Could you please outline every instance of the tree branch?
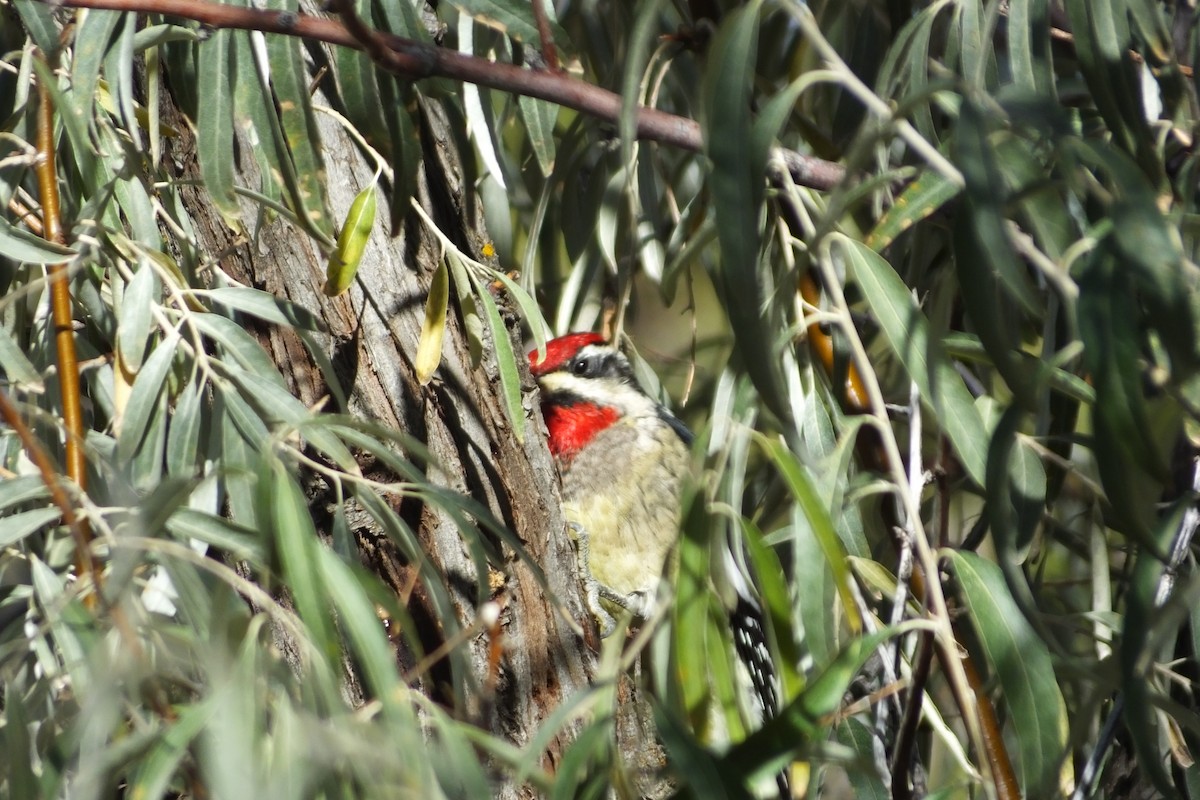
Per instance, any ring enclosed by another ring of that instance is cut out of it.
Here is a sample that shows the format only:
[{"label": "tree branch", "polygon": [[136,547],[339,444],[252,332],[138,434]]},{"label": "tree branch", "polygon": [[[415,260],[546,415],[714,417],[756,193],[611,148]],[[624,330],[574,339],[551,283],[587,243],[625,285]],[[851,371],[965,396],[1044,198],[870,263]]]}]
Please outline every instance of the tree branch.
[{"label": "tree branch", "polygon": [[[85,492],[87,483],[86,458],[83,450],[84,432],[78,361],[76,351],[67,264],[60,263],[49,265],[49,283],[63,421],[65,428],[65,474]],[[61,245],[66,244],[61,222],[54,131],[54,108],[51,94],[44,83],[39,82],[39,99],[36,140],[38,158],[35,168],[41,206],[43,235],[48,241]],[[75,572],[81,580],[91,579],[98,590],[98,577],[90,551],[91,530],[86,519],[74,519],[64,509],[64,517],[76,538]],[[95,600],[95,595],[87,595],[86,601],[90,606]],[[45,464],[38,465],[46,479]],[[48,483],[52,493],[56,490]]]},{"label": "tree branch", "polygon": [[[252,30],[293,36],[366,51],[381,67],[413,79],[440,77],[454,79],[515,94],[539,98],[615,123],[619,120],[622,101],[620,95],[558,72],[536,71],[452,51],[366,28],[357,35],[336,21],[288,11],[264,11],[197,0],[62,0],[59,6],[161,14],[189,19],[215,28]],[[697,121],[647,107],[638,107],[636,130],[638,138],[675,146],[693,152],[703,152],[703,138]],[[830,190],[846,177],[842,165],[785,149],[781,154],[796,184],[819,190]]]}]

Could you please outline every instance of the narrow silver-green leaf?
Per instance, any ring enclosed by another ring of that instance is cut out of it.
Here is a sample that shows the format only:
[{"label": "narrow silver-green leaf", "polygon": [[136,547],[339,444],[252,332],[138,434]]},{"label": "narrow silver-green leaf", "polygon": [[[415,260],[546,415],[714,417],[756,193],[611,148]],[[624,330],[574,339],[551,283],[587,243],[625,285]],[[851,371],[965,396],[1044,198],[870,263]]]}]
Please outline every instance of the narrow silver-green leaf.
[{"label": "narrow silver-green leaf", "polygon": [[0,481],[0,511],[21,503],[27,502],[31,500],[38,500],[48,497],[48,490],[43,479],[40,475],[20,475]]},{"label": "narrow silver-green leaf", "polygon": [[50,242],[30,232],[15,226],[4,217],[0,217],[0,255],[17,262],[39,264],[55,264],[65,262],[77,255],[77,250]]},{"label": "narrow silver-green leaf", "polygon": [[556,146],[555,128],[560,106],[546,101],[522,95],[517,100],[525,126],[528,138],[542,175],[547,178],[554,170]]},{"label": "narrow silver-green leaf", "polygon": [[61,518],[62,512],[57,508],[42,508],[5,516],[0,527],[0,547],[7,547],[15,544],[32,533]]},{"label": "narrow silver-green leaf", "polygon": [[1067,752],[1068,726],[1065,702],[1055,676],[1054,666],[1047,647],[1030,626],[1010,595],[999,567],[969,552],[952,550],[951,562],[981,646],[998,681],[1011,719],[1010,729],[1018,744],[1020,774],[1026,796],[1053,796],[1058,794],[1058,771]]},{"label": "narrow silver-green leaf", "polygon": [[[328,209],[326,188],[327,176],[321,148],[321,136],[316,122],[308,89],[309,76],[304,65],[298,40],[288,36],[268,36],[267,43],[272,87],[276,96],[283,144],[290,154],[295,173],[285,172],[285,183],[294,180],[294,187],[289,189],[295,213],[322,235],[325,241],[332,243],[335,233],[333,220]],[[286,0],[269,0],[268,8],[295,13],[295,4]]]},{"label": "narrow silver-green leaf", "polygon": [[841,253],[864,294],[890,348],[904,366],[909,377],[919,387],[923,404],[934,412],[932,421],[945,432],[972,480],[978,485],[984,486],[988,438],[971,395],[961,377],[939,351],[938,344],[930,335],[928,322],[916,304],[909,289],[885,260],[865,245],[838,234],[833,237],[833,244]]},{"label": "narrow silver-green leaf", "polygon": [[95,103],[100,77],[100,70],[111,43],[114,31],[125,15],[121,12],[110,10],[90,9],[85,12],[83,19],[76,32],[72,66],[72,90],[78,98]]},{"label": "narrow silver-green leaf", "polygon": [[1055,89],[1050,43],[1049,0],[1010,0],[1009,7],[1007,33],[1009,59],[1014,83],[1023,90],[1033,94],[1054,95]]},{"label": "narrow silver-green leaf", "polygon": [[856,633],[862,630],[863,623],[858,611],[858,606],[854,599],[852,580],[845,550],[834,528],[830,512],[821,499],[803,466],[794,455],[779,441],[757,436],[759,446],[775,466],[804,513],[814,533],[833,577],[851,631]]},{"label": "narrow silver-green leaf", "polygon": [[210,704],[203,701],[181,709],[174,709],[174,721],[154,737],[154,745],[145,758],[141,760],[131,782],[130,793],[132,797],[150,798],[167,796],[172,781],[177,780],[182,769],[181,763],[189,752],[189,746],[210,720],[212,713]]},{"label": "narrow silver-green leaf", "polygon": [[270,519],[275,536],[277,554],[282,565],[284,577],[300,615],[318,649],[331,664],[339,663],[338,648],[330,609],[323,595],[316,549],[320,546],[305,497],[295,479],[279,460],[270,458],[265,470],[260,475],[259,516]]},{"label": "narrow silver-green leaf", "polygon": [[922,220],[926,219],[959,194],[960,188],[953,182],[935,170],[930,169],[924,171],[908,185],[871,231],[866,240],[866,244],[877,252],[881,252],[901,234]]},{"label": "narrow silver-green leaf", "polygon": [[234,93],[233,78],[236,73],[235,53],[232,38],[237,32],[230,30],[219,30],[199,46],[198,85],[197,152],[205,185],[213,203],[227,223],[234,228],[241,228],[240,212],[234,189],[234,134],[233,113]]},{"label": "narrow silver-green leaf", "polygon": [[166,528],[172,535],[184,540],[194,539],[213,546],[228,553],[235,558],[256,562],[261,561],[263,554],[262,540],[257,531],[238,525],[223,518],[192,509],[184,508],[173,513],[166,523]]},{"label": "narrow silver-green leaf", "polygon": [[285,385],[276,365],[265,351],[260,343],[241,326],[225,316],[215,313],[200,313],[192,315],[189,319],[194,326],[219,346],[222,360],[235,364],[253,372],[260,378],[273,381],[281,387]]},{"label": "narrow silver-green leaf", "polygon": [[39,386],[42,382],[41,376],[7,328],[0,326],[0,368],[14,387],[19,388],[33,388]]},{"label": "narrow silver-green leaf", "polygon": [[129,461],[137,451],[147,433],[151,416],[157,410],[161,410],[158,402],[166,376],[170,368],[179,339],[177,334],[171,333],[158,344],[137,374],[122,418],[116,453],[119,461]]},{"label": "narrow silver-green leaf", "polygon": [[[455,0],[453,5],[466,15],[479,22],[525,43],[536,46],[540,41],[531,5],[521,0]],[[553,17],[551,4],[545,3],[552,38],[560,49],[570,42],[570,38]]]},{"label": "narrow silver-green leaf", "polygon": [[196,457],[198,450],[202,418],[201,411],[203,399],[206,392],[204,384],[186,386],[182,389],[170,421],[166,451],[166,468],[169,475],[182,477],[194,475],[197,470]]},{"label": "narrow silver-green leaf", "polygon": [[224,287],[194,292],[232,309],[255,316],[266,321],[285,326],[296,326],[307,330],[324,331],[325,327],[319,318],[301,306],[263,291],[247,287]]},{"label": "narrow silver-green leaf", "polygon": [[123,368],[135,372],[140,368],[149,339],[152,311],[160,296],[159,281],[149,263],[143,262],[127,285],[120,306],[116,309],[120,318],[117,334],[117,344]]},{"label": "narrow silver-green leaf", "polygon": [[519,442],[523,442],[526,422],[521,390],[520,374],[508,330],[491,295],[488,287],[478,284],[472,274],[472,280],[475,285],[475,296],[479,298],[484,309],[494,349],[505,405],[506,416],[511,424],[514,438]]}]

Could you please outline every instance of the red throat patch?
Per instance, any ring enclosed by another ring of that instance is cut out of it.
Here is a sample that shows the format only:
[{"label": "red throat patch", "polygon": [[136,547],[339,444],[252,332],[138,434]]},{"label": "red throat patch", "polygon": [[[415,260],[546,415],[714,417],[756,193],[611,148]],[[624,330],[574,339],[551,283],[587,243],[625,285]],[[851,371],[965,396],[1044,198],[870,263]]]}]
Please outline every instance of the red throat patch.
[{"label": "red throat patch", "polygon": [[552,455],[563,460],[569,460],[588,444],[596,434],[617,422],[619,415],[616,409],[589,403],[580,402],[569,405],[544,405],[542,410],[548,431],[548,442]]}]

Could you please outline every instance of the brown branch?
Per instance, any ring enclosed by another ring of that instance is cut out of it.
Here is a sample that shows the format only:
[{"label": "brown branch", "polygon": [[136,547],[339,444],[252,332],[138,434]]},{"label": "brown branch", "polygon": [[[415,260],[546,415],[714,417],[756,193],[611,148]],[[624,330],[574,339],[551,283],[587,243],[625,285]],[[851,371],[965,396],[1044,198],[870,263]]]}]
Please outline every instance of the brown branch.
[{"label": "brown branch", "polygon": [[[190,19],[215,28],[255,30],[298,37],[361,50],[369,43],[382,45],[378,53],[368,51],[381,66],[412,79],[435,77],[454,79],[515,94],[536,97],[614,123],[619,121],[622,101],[620,95],[558,72],[531,70],[463,54],[373,30],[363,41],[337,21],[286,11],[263,11],[198,0],[62,0],[60,6],[161,14]],[[696,121],[648,107],[638,107],[636,133],[639,139],[655,141],[695,152],[703,152],[701,129]],[[782,153],[796,184],[819,190],[830,190],[843,180],[846,170],[838,164],[787,150]]]},{"label": "brown branch", "polygon": [[58,479],[58,474],[51,459],[34,434],[25,423],[16,407],[4,391],[0,389],[0,417],[17,435],[25,452],[37,469],[50,495],[51,502],[59,509],[75,543],[77,561],[81,557],[86,560],[86,569],[79,575],[90,574],[98,596],[100,574],[94,570],[89,544],[91,537],[85,520],[76,515],[72,500]]},{"label": "brown branch", "polygon": [[27,207],[15,197],[9,199],[9,210],[34,233],[39,236],[43,234],[42,224],[36,213]]},{"label": "brown branch", "polygon": [[559,72],[559,64],[556,49],[545,8],[545,0],[532,0],[532,8],[539,36],[542,57],[546,68],[552,72]]},{"label": "brown branch", "polygon": [[[49,265],[49,281],[63,419],[66,432],[65,443],[65,474],[78,485],[81,491],[86,491],[86,460],[83,448],[84,434],[78,359],[76,354],[68,270],[65,263]],[[46,240],[61,245],[66,244],[61,222],[59,196],[57,184],[53,101],[45,83],[40,83],[36,139],[38,157],[35,169],[42,212],[43,235]],[[98,579],[90,551],[91,531],[86,519],[71,520],[64,515],[76,538],[75,570],[80,579],[91,578],[98,590]]]}]

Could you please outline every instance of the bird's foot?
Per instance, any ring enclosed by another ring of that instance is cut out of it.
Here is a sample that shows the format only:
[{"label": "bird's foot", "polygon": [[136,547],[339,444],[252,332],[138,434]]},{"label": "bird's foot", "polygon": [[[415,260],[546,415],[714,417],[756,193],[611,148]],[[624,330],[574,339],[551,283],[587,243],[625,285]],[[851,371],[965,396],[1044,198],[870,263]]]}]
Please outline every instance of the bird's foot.
[{"label": "bird's foot", "polygon": [[595,579],[591,572],[590,561],[589,537],[585,528],[577,522],[569,522],[568,526],[576,546],[580,578],[584,588],[585,602],[589,611],[597,622],[599,634],[602,639],[610,636],[617,629],[617,621],[605,605],[605,601],[617,607],[630,611],[635,617],[640,615],[629,605],[628,598]]}]

